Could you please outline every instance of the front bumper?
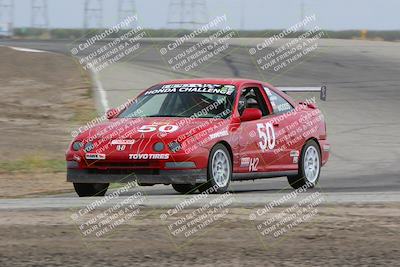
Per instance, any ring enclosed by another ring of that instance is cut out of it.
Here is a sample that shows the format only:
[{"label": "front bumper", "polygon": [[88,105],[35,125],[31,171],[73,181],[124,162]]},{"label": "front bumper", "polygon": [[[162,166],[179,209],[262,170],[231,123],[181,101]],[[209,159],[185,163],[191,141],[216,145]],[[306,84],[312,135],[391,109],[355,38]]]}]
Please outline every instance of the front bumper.
[{"label": "front bumper", "polygon": [[112,170],[84,169],[67,169],[67,181],[75,183],[124,183],[134,181],[144,184],[190,184],[203,183],[207,181],[207,169],[175,170],[130,170],[126,169]]}]

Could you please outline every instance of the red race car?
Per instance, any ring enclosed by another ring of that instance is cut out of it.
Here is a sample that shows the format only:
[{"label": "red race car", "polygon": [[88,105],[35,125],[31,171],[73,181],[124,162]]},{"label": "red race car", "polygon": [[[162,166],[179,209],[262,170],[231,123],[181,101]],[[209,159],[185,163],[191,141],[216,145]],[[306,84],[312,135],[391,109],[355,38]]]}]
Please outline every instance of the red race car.
[{"label": "red race car", "polygon": [[218,193],[226,192],[231,181],[287,176],[289,184],[294,188],[315,186],[319,179],[321,168],[328,160],[330,146],[327,140],[326,126],[323,115],[315,105],[315,97],[302,102],[296,102],[283,92],[292,91],[320,91],[322,100],[326,98],[326,87],[316,88],[302,88],[298,87],[276,88],[269,83],[244,79],[193,79],[167,81],[151,87],[143,92],[135,99],[117,109],[113,109],[107,112],[107,120],[87,129],[76,136],[66,152],[67,168],[67,181],[74,183],[74,188],[79,196],[104,195],[110,183],[116,182],[123,183],[136,181],[139,185],[171,184],[177,192],[186,193],[197,190]]}]

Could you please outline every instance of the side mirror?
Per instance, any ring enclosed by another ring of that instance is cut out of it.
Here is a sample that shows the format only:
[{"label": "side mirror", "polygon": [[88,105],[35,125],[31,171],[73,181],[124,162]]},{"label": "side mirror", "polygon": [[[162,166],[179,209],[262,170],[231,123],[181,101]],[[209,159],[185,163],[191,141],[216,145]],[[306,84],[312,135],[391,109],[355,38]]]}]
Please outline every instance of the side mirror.
[{"label": "side mirror", "polygon": [[115,117],[119,114],[119,111],[116,109],[109,109],[106,113],[107,119],[109,119],[109,120]]},{"label": "side mirror", "polygon": [[307,106],[312,109],[317,109],[317,108],[316,104],[310,103],[308,103]]},{"label": "side mirror", "polygon": [[257,120],[261,118],[262,117],[262,113],[260,109],[256,108],[246,108],[243,112],[240,118],[242,122],[243,121],[248,121]]},{"label": "side mirror", "polygon": [[308,103],[300,101],[296,102],[301,105],[305,105],[309,108],[313,109],[317,109],[317,105],[314,103]]}]

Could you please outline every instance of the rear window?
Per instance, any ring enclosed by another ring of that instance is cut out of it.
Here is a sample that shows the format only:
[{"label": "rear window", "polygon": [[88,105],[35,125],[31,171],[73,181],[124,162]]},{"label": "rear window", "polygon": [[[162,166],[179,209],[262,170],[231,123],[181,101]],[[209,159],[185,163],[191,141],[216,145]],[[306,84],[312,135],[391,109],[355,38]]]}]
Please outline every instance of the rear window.
[{"label": "rear window", "polygon": [[286,100],[278,94],[268,88],[264,86],[264,89],[269,99],[273,109],[273,112],[276,114],[282,114],[291,111],[293,108],[291,104]]}]

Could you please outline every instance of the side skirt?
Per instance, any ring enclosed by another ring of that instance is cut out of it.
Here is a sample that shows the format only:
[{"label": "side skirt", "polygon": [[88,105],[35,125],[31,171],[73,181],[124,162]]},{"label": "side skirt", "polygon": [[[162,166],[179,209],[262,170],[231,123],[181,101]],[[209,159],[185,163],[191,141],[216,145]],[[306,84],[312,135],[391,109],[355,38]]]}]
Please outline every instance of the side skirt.
[{"label": "side skirt", "polygon": [[292,171],[288,171],[270,172],[262,172],[242,173],[233,173],[232,177],[232,181],[249,180],[261,179],[268,178],[272,178],[286,176],[297,175],[298,173],[297,169]]}]

